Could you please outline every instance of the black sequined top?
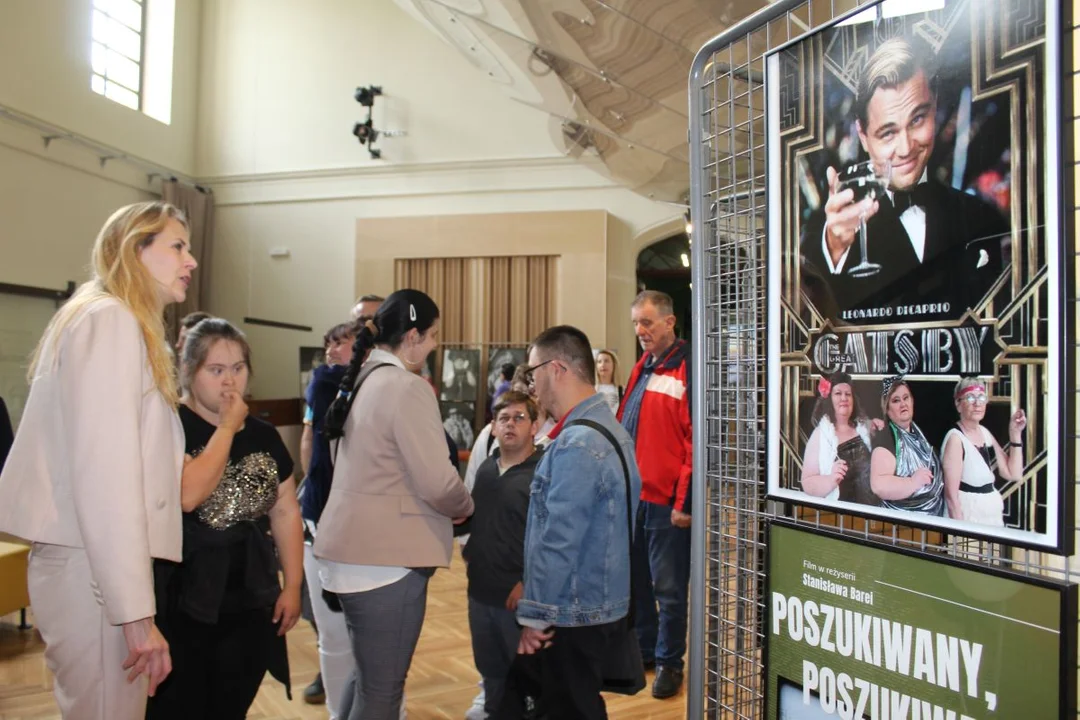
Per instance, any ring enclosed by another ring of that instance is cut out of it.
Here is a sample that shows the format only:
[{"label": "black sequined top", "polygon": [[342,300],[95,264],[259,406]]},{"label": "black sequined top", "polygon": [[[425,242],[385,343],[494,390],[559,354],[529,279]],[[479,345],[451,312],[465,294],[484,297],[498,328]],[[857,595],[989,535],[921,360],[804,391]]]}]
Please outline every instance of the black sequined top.
[{"label": "black sequined top", "polygon": [[[183,562],[179,564],[157,561],[156,577],[160,613],[164,599],[167,608],[180,610],[202,622],[215,623],[219,614],[271,607],[281,591],[277,576],[278,564],[271,536],[268,514],[276,502],[279,484],[293,475],[293,463],[276,429],[267,422],[248,416],[243,429],[234,436],[227,465],[219,484],[204,502],[183,517]],[[185,452],[194,458],[202,453],[217,428],[185,406],[179,410],[185,434]]]}]

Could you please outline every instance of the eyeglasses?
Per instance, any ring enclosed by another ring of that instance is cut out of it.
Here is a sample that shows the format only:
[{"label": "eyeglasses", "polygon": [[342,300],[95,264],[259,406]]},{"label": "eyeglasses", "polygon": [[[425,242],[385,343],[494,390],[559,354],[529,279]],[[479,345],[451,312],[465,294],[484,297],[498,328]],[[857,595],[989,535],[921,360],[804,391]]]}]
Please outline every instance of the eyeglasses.
[{"label": "eyeglasses", "polygon": [[984,405],[987,403],[988,399],[986,394],[982,393],[974,394],[966,394],[962,399],[969,405]]},{"label": "eyeglasses", "polygon": [[517,424],[525,421],[530,418],[525,413],[521,412],[512,415],[500,415],[496,420],[497,425],[504,427],[513,424]]},{"label": "eyeglasses", "polygon": [[556,360],[553,358],[531,367],[526,368],[524,375],[525,382],[531,387],[535,381],[534,372],[540,368]]}]

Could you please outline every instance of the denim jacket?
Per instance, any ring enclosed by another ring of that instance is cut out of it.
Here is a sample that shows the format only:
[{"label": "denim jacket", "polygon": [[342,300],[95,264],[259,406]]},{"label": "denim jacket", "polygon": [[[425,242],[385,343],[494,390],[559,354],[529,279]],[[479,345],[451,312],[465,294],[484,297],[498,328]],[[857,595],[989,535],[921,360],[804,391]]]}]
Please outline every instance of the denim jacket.
[{"label": "denim jacket", "polygon": [[579,403],[564,419],[564,427],[547,449],[533,476],[525,539],[524,591],[516,612],[520,624],[537,628],[600,625],[627,616],[630,598],[630,549],[627,534],[624,472],[618,455],[609,440],[596,430],[585,426],[565,427],[575,420],[588,419],[601,424],[619,441],[630,471],[632,513],[635,517],[642,482],[635,461],[633,441],[615,419],[602,395],[595,395]]}]

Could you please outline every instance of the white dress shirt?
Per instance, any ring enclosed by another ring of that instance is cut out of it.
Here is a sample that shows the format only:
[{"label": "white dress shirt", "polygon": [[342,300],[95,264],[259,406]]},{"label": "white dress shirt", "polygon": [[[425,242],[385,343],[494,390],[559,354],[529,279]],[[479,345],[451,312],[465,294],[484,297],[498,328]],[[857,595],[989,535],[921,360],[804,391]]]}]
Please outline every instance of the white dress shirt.
[{"label": "white dress shirt", "polygon": [[[924,260],[926,236],[926,213],[923,208],[913,204],[900,215],[900,220],[911,242],[912,247],[920,263]],[[832,261],[827,242],[827,229],[823,229],[822,242],[822,249],[824,258],[831,274],[840,274],[843,270],[850,251],[850,247],[843,253],[838,262],[834,265]],[[923,175],[919,182],[920,184],[926,182],[928,172],[924,170]],[[886,193],[892,203],[894,193],[887,189]]]}]

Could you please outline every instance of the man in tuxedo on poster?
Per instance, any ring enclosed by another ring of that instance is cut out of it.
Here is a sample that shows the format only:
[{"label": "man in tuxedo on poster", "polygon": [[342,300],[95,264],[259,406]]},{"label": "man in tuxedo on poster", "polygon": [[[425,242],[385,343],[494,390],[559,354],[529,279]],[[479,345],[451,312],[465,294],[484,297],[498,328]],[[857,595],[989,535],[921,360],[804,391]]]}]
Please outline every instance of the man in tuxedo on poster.
[{"label": "man in tuxedo on poster", "polygon": [[[827,171],[829,197],[822,210],[810,217],[802,234],[803,291],[828,318],[853,326],[955,320],[981,299],[1003,270],[1003,246],[1009,238],[1009,224],[994,204],[935,181],[927,170],[937,135],[937,74],[923,58],[933,58],[931,49],[916,49],[908,39],[896,38],[882,43],[869,58],[857,86],[855,108],[858,139],[880,176],[890,167],[889,184],[883,196],[855,200],[853,189],[841,189],[838,171],[830,166]],[[857,278],[850,270],[863,261],[859,238],[860,221],[865,217],[868,260],[881,266],[878,273]]]}]

